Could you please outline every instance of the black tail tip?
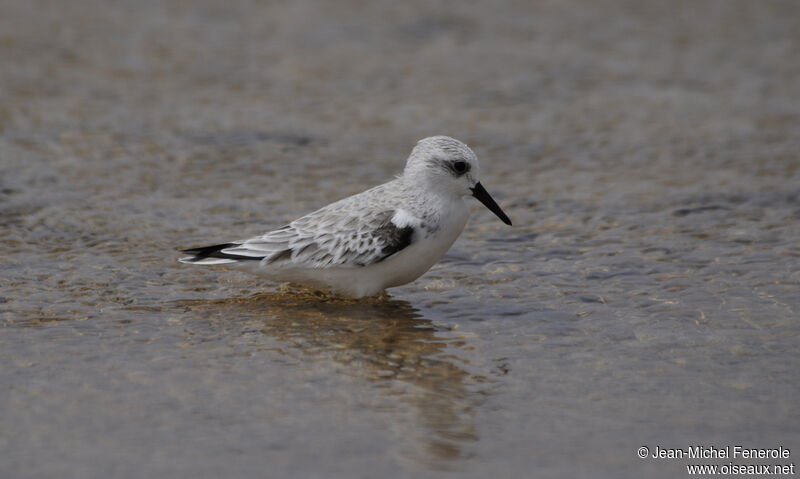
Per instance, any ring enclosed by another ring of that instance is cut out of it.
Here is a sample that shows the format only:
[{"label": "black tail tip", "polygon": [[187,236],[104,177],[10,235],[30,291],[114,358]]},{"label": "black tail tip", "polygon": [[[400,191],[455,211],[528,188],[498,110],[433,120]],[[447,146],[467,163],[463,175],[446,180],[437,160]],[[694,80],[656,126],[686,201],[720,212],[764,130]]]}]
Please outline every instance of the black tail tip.
[{"label": "black tail tip", "polygon": [[230,247],[237,246],[237,244],[233,243],[225,243],[227,244],[222,244],[210,246],[194,248],[182,250],[180,251],[183,253],[196,256],[194,259],[202,259],[211,256],[215,253]]}]

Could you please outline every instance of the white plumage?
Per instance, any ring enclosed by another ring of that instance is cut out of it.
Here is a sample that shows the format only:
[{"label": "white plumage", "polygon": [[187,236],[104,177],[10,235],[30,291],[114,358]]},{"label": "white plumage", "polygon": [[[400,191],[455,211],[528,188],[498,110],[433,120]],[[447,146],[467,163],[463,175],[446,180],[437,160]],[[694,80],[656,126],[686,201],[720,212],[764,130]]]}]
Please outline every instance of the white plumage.
[{"label": "white plumage", "polygon": [[205,265],[224,264],[260,275],[277,282],[292,282],[311,285],[356,298],[376,294],[390,287],[402,285],[418,278],[440,259],[461,233],[469,215],[463,196],[473,195],[509,225],[510,221],[478,181],[478,163],[475,155],[463,142],[447,137],[439,136],[422,139],[412,151],[402,175],[389,182],[331,204],[300,218],[281,228],[250,239],[183,251],[193,256],[181,258],[180,262]]}]

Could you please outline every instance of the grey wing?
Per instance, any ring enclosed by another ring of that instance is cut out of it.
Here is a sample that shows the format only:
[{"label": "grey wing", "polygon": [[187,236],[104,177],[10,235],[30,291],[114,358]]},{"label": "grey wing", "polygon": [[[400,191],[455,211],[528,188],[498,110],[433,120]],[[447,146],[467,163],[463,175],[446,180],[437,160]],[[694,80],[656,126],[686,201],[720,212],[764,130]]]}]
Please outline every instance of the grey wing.
[{"label": "grey wing", "polygon": [[301,218],[279,229],[245,241],[238,245],[224,249],[225,254],[258,259],[277,266],[322,268],[334,266],[364,266],[380,262],[407,247],[416,239],[419,221],[403,209],[390,209],[372,212],[358,211],[343,212],[334,208],[323,209]]}]

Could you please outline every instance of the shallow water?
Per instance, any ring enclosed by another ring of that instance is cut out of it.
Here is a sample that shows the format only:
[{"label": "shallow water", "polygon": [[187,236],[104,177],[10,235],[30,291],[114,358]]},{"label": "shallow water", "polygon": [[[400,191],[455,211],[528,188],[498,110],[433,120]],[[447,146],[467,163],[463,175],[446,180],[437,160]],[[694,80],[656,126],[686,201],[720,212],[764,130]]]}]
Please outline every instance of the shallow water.
[{"label": "shallow water", "polygon": [[[736,445],[789,448],[800,455],[800,418],[797,411],[800,323],[800,77],[798,7],[794,2],[508,2],[456,7],[448,3],[375,2],[346,8],[325,3],[177,2],[151,2],[6,2],[0,9],[0,359],[0,474],[4,477],[390,477],[677,477],[688,460],[640,460],[638,446]],[[417,282],[391,290],[389,296],[354,302],[273,285],[236,272],[178,264],[178,249],[250,236],[397,175],[415,140],[445,133],[468,142],[481,159],[482,182],[515,222],[509,229],[476,202],[466,231],[442,261]]]}]

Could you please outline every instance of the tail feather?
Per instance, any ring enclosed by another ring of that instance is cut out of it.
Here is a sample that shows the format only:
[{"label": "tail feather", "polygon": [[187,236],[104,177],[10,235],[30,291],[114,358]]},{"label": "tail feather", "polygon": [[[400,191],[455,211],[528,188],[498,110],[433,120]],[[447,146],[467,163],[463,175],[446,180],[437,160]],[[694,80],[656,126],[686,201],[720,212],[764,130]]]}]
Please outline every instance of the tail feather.
[{"label": "tail feather", "polygon": [[187,249],[181,252],[192,255],[184,258],[180,258],[179,261],[184,263],[201,264],[225,264],[234,263],[243,260],[261,260],[265,256],[252,256],[236,254],[232,254],[224,252],[225,249],[236,247],[241,244],[236,243],[228,243],[216,245]]}]

